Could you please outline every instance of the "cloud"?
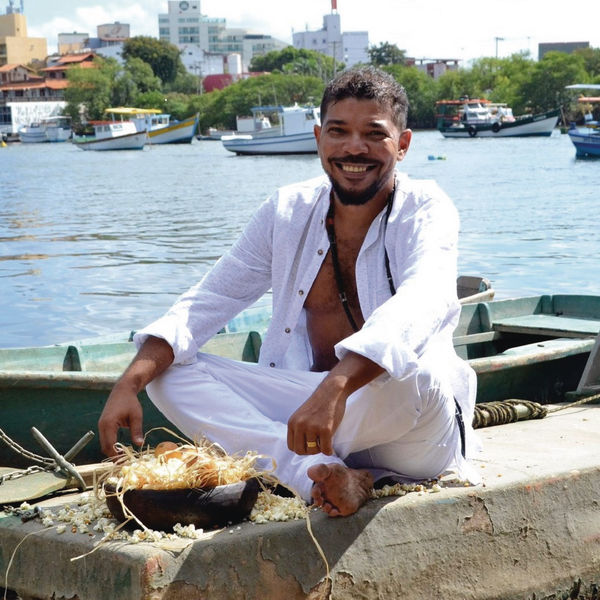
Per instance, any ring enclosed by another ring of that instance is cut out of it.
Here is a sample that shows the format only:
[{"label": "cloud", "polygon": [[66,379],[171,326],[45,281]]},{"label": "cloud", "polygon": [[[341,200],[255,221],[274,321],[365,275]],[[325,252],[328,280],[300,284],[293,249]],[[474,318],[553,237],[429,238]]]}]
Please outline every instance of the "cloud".
[{"label": "cloud", "polygon": [[158,37],[158,14],[166,10],[162,1],[154,0],[149,0],[142,4],[138,2],[126,5],[113,2],[76,8],[70,17],[55,17],[41,25],[35,26],[28,26],[28,34],[32,37],[44,37],[48,40],[49,52],[57,51],[58,34],[75,32],[88,34],[92,37],[97,36],[97,26],[117,21],[131,25],[131,36],[144,35]]}]

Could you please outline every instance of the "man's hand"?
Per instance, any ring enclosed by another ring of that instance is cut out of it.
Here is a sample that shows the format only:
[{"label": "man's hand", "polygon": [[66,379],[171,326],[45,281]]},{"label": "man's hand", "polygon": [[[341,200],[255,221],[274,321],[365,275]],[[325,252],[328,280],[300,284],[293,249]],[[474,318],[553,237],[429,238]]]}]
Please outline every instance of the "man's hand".
[{"label": "man's hand", "polygon": [[174,358],[173,350],[165,340],[151,336],[146,340],[125,372],[115,385],[107,401],[98,423],[101,451],[108,456],[114,456],[116,452],[114,445],[117,440],[117,436],[119,428],[130,428],[132,442],[137,445],[143,445],[142,408],[137,395],[146,385],[170,366]]},{"label": "man's hand", "polygon": [[128,387],[125,382],[118,382],[109,396],[98,423],[102,453],[108,456],[113,456],[117,454],[115,447],[118,432],[120,428],[129,428],[132,443],[140,447],[143,443],[143,411],[134,389]]},{"label": "man's hand", "polygon": [[288,422],[288,432],[287,441],[289,449],[300,455],[321,453],[333,455],[333,437],[345,414],[347,398],[355,391],[368,383],[383,372],[383,368],[366,357],[349,351],[344,357],[327,375],[309,398],[293,413]]},{"label": "man's hand", "polygon": [[316,454],[320,452],[329,455],[333,454],[332,438],[343,417],[345,410],[347,395],[344,391],[344,378],[336,378],[330,374],[323,381],[309,398],[293,413],[288,422],[288,448],[298,454]]}]

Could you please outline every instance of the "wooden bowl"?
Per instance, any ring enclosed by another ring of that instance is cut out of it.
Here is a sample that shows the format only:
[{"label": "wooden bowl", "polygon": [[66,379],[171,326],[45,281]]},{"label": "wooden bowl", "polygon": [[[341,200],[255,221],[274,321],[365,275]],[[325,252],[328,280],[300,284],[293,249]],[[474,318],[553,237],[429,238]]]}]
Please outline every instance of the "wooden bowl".
[{"label": "wooden bowl", "polygon": [[[123,496],[123,503],[147,528],[169,532],[177,523],[184,525],[192,524],[197,528],[221,527],[231,523],[239,522],[248,516],[255,503],[261,487],[259,482],[255,477],[241,482],[208,488],[165,490],[142,489],[128,490]],[[121,522],[126,520],[119,499],[114,495],[115,487],[105,486],[107,506],[114,517]],[[130,525],[138,529],[138,525],[133,519]]]}]

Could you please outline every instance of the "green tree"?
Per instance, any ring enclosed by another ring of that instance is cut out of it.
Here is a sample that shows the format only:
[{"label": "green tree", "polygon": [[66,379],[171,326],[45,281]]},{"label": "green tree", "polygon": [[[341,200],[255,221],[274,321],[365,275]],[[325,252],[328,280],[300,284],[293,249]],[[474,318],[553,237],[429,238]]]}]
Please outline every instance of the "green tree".
[{"label": "green tree", "polygon": [[[585,63],[585,69],[589,77],[593,80],[600,78],[600,48],[582,48],[575,50],[575,53],[583,58]],[[587,81],[584,83],[589,83],[593,81]]]},{"label": "green tree", "polygon": [[521,84],[519,91],[520,95],[527,100],[531,112],[540,112],[564,105],[569,102],[571,95],[569,90],[565,89],[567,85],[584,80],[587,76],[585,69],[585,62],[582,56],[578,54],[568,54],[560,52],[549,52],[532,68],[529,78]]},{"label": "green tree", "polygon": [[401,50],[394,44],[387,42],[383,42],[376,46],[372,46],[368,48],[368,52],[371,64],[376,66],[391,65],[397,64],[402,65],[406,64],[405,50]]},{"label": "green tree", "polygon": [[154,75],[152,68],[148,63],[137,57],[131,57],[126,61],[124,71],[129,74],[136,86],[139,93],[143,93],[151,91],[161,90],[161,79]]},{"label": "green tree", "polygon": [[104,59],[100,57],[95,57],[93,63],[95,68],[72,67],[66,72],[69,85],[65,90],[65,99],[67,103],[64,113],[71,116],[76,128],[82,121],[93,120],[100,120],[105,118],[104,110],[110,105],[112,99],[113,83],[119,70],[118,63],[113,59]]},{"label": "green tree", "polygon": [[146,36],[137,36],[129,39],[124,43],[122,55],[126,61],[133,57],[137,57],[150,65],[154,74],[161,79],[162,83],[170,83],[175,81],[177,74],[186,71],[181,61],[179,49],[174,45],[165,41]]},{"label": "green tree", "polygon": [[334,71],[339,72],[345,68],[344,63],[334,63],[333,58],[317,51],[302,49],[297,49],[292,46],[288,46],[282,50],[269,52],[264,55],[253,57],[248,69],[253,72],[267,72],[272,73],[281,72],[285,73],[318,77],[323,81],[328,81],[333,77]]},{"label": "green tree", "polygon": [[391,74],[398,82],[404,86],[409,100],[408,123],[408,127],[416,129],[419,128],[432,128],[435,124],[435,111],[436,89],[435,82],[430,76],[414,67],[407,67],[400,65],[392,65],[392,66],[382,68]]}]

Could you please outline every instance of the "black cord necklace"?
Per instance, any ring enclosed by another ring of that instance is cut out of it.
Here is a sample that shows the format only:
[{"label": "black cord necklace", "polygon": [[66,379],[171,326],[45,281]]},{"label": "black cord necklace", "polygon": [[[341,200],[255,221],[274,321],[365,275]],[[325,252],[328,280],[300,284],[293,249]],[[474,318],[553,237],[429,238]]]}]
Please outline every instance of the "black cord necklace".
[{"label": "black cord necklace", "polygon": [[[327,214],[325,223],[328,236],[335,278],[341,303],[349,322],[355,332],[359,330],[350,310],[344,284],[338,257],[337,246],[334,223],[334,205],[333,190],[331,191],[329,209]],[[395,288],[391,272],[387,251],[384,246],[386,272],[391,294],[395,295]],[[385,219],[385,230],[391,212],[395,190],[395,181],[394,187],[388,198]]]}]

